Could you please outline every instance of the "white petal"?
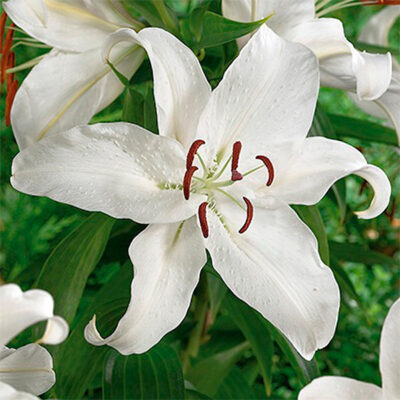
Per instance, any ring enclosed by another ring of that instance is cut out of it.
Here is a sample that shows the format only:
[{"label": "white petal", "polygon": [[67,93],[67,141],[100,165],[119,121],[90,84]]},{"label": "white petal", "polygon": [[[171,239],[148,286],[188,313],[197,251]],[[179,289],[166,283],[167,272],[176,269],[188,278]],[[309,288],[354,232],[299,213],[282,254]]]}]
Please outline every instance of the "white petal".
[{"label": "white petal", "polygon": [[[82,53],[64,53],[56,51],[50,52],[31,72],[23,82],[16,95],[11,112],[11,120],[14,134],[21,150],[42,138],[56,132],[61,132],[83,123],[88,123],[93,116],[107,106],[121,94],[124,87],[114,73],[103,61],[100,50],[98,49]],[[144,50],[123,44],[112,53],[112,61],[119,71],[130,78],[144,60]]]},{"label": "white petal", "polygon": [[53,365],[52,358],[46,349],[36,344],[30,344],[18,349],[11,349],[5,348],[0,351],[0,381],[9,384],[17,390],[34,394],[39,395],[49,390],[55,384],[55,374],[53,370]]},{"label": "white petal", "polygon": [[172,137],[181,142],[186,149],[191,145],[195,138],[198,119],[210,96],[211,89],[203,72],[200,63],[192,51],[170,33],[158,28],[146,28],[137,33],[131,29],[123,29],[110,36],[104,45],[104,51],[105,57],[116,43],[123,41],[135,42],[142,46],[147,52],[152,66],[154,79],[154,92],[157,109],[159,131],[161,135]]},{"label": "white petal", "polygon": [[297,400],[377,400],[384,400],[383,398],[382,389],[375,385],[358,381],[353,379],[342,377],[332,377],[328,376],[315,379],[312,382],[302,389]]},{"label": "white petal", "polygon": [[345,90],[349,90],[357,93],[359,99],[364,100],[373,100],[381,96],[387,89],[390,83],[392,71],[391,54],[382,55],[372,54],[357,51],[351,43],[346,39],[341,21],[330,18],[321,18],[293,27],[290,31],[286,38],[293,41],[301,43],[310,48],[318,58],[320,63],[321,77],[321,84]]},{"label": "white petal", "polygon": [[383,391],[387,400],[395,400],[400,398],[400,348],[399,344],[400,334],[400,298],[391,307],[384,323],[381,335],[380,350],[380,367],[382,378],[382,383]]},{"label": "white petal", "polygon": [[[14,23],[34,38],[51,46],[59,49],[71,51],[85,51],[100,47],[102,42],[108,34],[113,32],[125,25],[122,20],[117,24],[114,17],[114,21],[105,19],[104,14],[100,15],[87,8],[84,0],[65,1],[61,0],[9,0],[1,5]],[[102,3],[101,8],[110,7],[108,2],[100,1]]]},{"label": "white petal", "polygon": [[85,330],[85,336],[88,341],[96,346],[107,344],[113,347],[123,354],[142,353],[148,350],[154,345],[167,333],[177,327],[184,318],[189,307],[192,294],[199,280],[200,271],[206,261],[206,254],[203,244],[201,234],[197,226],[195,217],[181,224],[173,224],[151,225],[132,241],[129,251],[134,267],[134,277],[131,289],[131,300],[126,313],[120,321],[114,333],[104,340],[95,327],[95,318],[88,324]]},{"label": "white petal", "polygon": [[185,155],[180,144],[172,139],[153,134],[138,126],[126,123],[111,123],[76,127],[66,132],[49,136],[18,154],[13,163],[11,182],[14,188],[27,194],[45,196],[90,211],[100,211],[117,218],[129,218],[141,223],[180,221],[195,214],[197,205],[203,196],[192,195],[189,201],[184,200],[181,187],[185,169]]},{"label": "white petal", "polygon": [[395,6],[391,6],[383,8],[382,10],[372,16],[362,30],[359,37],[359,41],[371,44],[374,44],[386,47],[388,44],[388,38],[389,32],[398,17],[400,17],[400,5]]},{"label": "white petal", "polygon": [[54,316],[48,320],[45,332],[43,336],[39,341],[40,343],[52,345],[56,345],[62,343],[67,337],[69,332],[69,328],[67,322],[62,318],[58,316]]},{"label": "white petal", "polygon": [[[267,22],[268,26],[281,36],[284,37],[290,27],[313,19],[314,15],[315,4],[313,0],[304,0],[300,1],[286,0],[260,0],[256,1],[248,0],[223,0],[222,5],[223,15],[230,19],[245,22],[259,20],[268,16],[271,16]],[[254,9],[251,8],[254,4]]]},{"label": "white petal", "polygon": [[0,303],[2,306],[0,310],[0,346],[4,346],[12,339],[26,328],[40,321],[47,320],[53,316],[53,312],[54,304],[52,296],[48,293],[42,290],[35,289],[24,292],[15,284],[7,284],[0,287]]},{"label": "white petal", "polygon": [[255,207],[253,220],[246,232],[242,234],[237,233],[246,218],[245,212],[232,203],[214,211],[208,210],[209,237],[206,241],[206,246],[211,256],[214,266],[233,293],[258,311],[281,331],[293,344],[303,357],[311,360],[316,350],[326,346],[332,338],[337,322],[339,303],[339,290],[331,270],[323,264],[318,254],[317,241],[309,229],[287,205],[274,210],[268,210]]},{"label": "white petal", "polygon": [[220,84],[213,92],[199,123],[198,136],[205,138],[207,151],[211,148],[214,156],[217,152],[219,157],[226,153],[230,155],[232,143],[237,140],[241,140],[243,145],[241,159],[245,160],[264,152],[272,145],[288,145],[293,146],[301,142],[306,136],[312,121],[319,87],[317,61],[312,53],[302,45],[288,42],[277,36],[274,32],[264,25],[252,38],[229,68]]},{"label": "white petal", "polygon": [[0,381],[0,398],[3,400],[40,400],[39,398],[35,396],[28,393],[20,392],[16,391],[13,387],[7,384]]},{"label": "white petal", "polygon": [[361,152],[342,142],[319,137],[306,138],[302,148],[298,154],[293,157],[286,170],[277,175],[272,185],[268,188],[261,191],[266,195],[274,196],[290,204],[301,204],[310,205],[318,203],[336,181],[350,174],[356,174],[367,180],[375,191],[375,196],[370,206],[367,210],[355,213],[361,218],[374,218],[383,212],[389,203],[391,190],[389,181],[383,171],[376,167],[368,164]]}]

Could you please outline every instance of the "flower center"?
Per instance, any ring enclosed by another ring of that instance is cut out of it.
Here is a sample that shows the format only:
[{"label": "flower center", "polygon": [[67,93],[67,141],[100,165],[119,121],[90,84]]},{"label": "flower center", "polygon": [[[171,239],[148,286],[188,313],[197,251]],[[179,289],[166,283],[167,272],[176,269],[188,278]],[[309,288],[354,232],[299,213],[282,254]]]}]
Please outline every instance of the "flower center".
[{"label": "flower center", "polygon": [[[206,239],[209,234],[206,211],[211,199],[213,198],[212,193],[216,191],[227,197],[246,212],[246,219],[243,225],[238,232],[242,234],[247,231],[252,221],[254,209],[253,205],[248,198],[242,197],[243,202],[238,200],[223,189],[236,183],[251,174],[262,168],[266,168],[268,173],[268,179],[265,186],[270,186],[273,182],[275,174],[274,168],[270,159],[264,155],[259,155],[254,158],[261,161],[263,164],[245,173],[239,172],[239,161],[242,145],[240,141],[234,142],[232,150],[232,154],[221,168],[221,169],[211,173],[198,153],[199,148],[206,143],[200,139],[193,142],[187,154],[186,163],[186,171],[183,178],[183,190],[184,198],[188,200],[191,192],[206,194],[209,200],[204,202],[199,206],[198,215],[203,235]],[[194,175],[200,169],[193,165],[194,160],[197,155],[203,169],[203,176],[201,178]],[[218,181],[225,171],[229,164],[231,164],[231,178],[228,180]]]}]

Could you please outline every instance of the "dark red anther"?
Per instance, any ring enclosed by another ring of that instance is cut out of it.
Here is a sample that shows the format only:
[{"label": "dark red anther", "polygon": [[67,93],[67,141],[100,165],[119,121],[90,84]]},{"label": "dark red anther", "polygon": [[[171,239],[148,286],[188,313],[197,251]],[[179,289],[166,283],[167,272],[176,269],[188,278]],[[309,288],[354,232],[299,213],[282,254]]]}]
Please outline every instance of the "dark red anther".
[{"label": "dark red anther", "polygon": [[200,146],[201,146],[206,143],[205,142],[204,140],[199,139],[195,141],[194,141],[189,150],[187,155],[186,164],[186,169],[189,170],[192,166],[194,159],[195,156]]},{"label": "dark red anther", "polygon": [[266,184],[266,186],[270,186],[273,182],[274,178],[274,169],[273,165],[271,161],[268,157],[261,155],[260,155],[255,158],[262,161],[266,167],[268,171],[268,180]]},{"label": "dark red anther", "polygon": [[190,195],[190,190],[191,182],[193,175],[198,169],[196,166],[193,166],[186,170],[183,181],[183,191],[185,199],[188,200]]},{"label": "dark red anther", "polygon": [[18,87],[18,81],[16,80],[11,83],[11,86],[8,90],[6,100],[5,120],[6,127],[7,125],[8,127],[11,123],[10,115],[12,106]]},{"label": "dark red anther", "polygon": [[241,152],[242,145],[240,141],[234,142],[232,154],[231,173],[231,180],[234,181],[238,181],[243,179],[243,177],[241,173],[237,170],[238,168],[240,152]]},{"label": "dark red anther", "polygon": [[240,234],[243,234],[249,227],[251,223],[253,218],[254,208],[250,200],[245,197],[243,197],[244,202],[246,203],[247,209],[247,215],[245,223],[239,231]]},{"label": "dark red anther", "polygon": [[0,18],[0,52],[2,52],[3,46],[3,38],[5,30],[6,22],[7,18],[7,14],[3,11]]},{"label": "dark red anther", "polygon": [[206,212],[207,207],[208,203],[206,202],[202,202],[204,203],[200,204],[198,211],[199,220],[202,232],[204,238],[208,238],[209,234],[209,230],[207,221]]}]

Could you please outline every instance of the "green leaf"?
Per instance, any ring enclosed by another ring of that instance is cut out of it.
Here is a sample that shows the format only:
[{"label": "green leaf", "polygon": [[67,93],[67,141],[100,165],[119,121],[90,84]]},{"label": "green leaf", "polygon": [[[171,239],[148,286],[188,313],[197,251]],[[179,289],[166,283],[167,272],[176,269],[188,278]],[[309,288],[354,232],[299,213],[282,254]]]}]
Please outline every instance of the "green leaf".
[{"label": "green leaf", "polygon": [[201,393],[191,389],[186,389],[185,392],[185,399],[188,400],[206,400],[211,398]]},{"label": "green leaf", "polygon": [[328,114],[332,125],[336,134],[339,138],[355,138],[370,142],[374,142],[397,146],[398,144],[398,139],[395,130],[381,125],[357,118],[348,117],[340,115]]},{"label": "green leaf", "polygon": [[204,0],[199,6],[194,9],[190,16],[189,21],[189,28],[195,39],[198,43],[200,41],[203,28],[203,22],[204,16],[210,5],[211,1],[212,0]]},{"label": "green leaf", "polygon": [[36,282],[35,287],[43,289],[47,291],[53,295],[55,302],[55,314],[62,316],[67,322],[71,323],[75,315],[80,302],[87,279],[99,261],[103,253],[115,220],[108,216],[100,213],[96,213],[91,215],[58,244],[46,261]]},{"label": "green leaf", "polygon": [[211,324],[215,320],[222,303],[228,291],[228,290],[225,284],[219,277],[209,273],[207,275],[207,283],[208,293],[210,302]]},{"label": "green leaf", "polygon": [[[317,106],[309,136],[320,136],[336,140],[337,136],[334,129],[328,116],[325,112],[319,103]],[[340,180],[333,185],[329,193],[333,195],[334,199],[337,203],[339,208],[340,214],[340,219],[342,223],[345,219],[347,210],[346,195],[346,186],[344,180]]]},{"label": "green leaf", "polygon": [[154,5],[151,1],[136,0],[132,0],[125,2],[130,8],[131,7],[141,15],[151,26],[158,27],[163,27],[163,22]]},{"label": "green leaf", "polygon": [[355,244],[343,243],[336,242],[330,240],[329,245],[331,252],[335,259],[343,261],[359,263],[370,265],[377,264],[391,266],[396,266],[396,261],[390,257],[382,253],[375,251],[371,250],[367,247]]},{"label": "green leaf", "polygon": [[131,87],[127,87],[125,93],[123,104],[123,108],[122,119],[124,122],[128,122],[143,126],[144,114],[144,99],[141,93],[139,93],[136,89]]},{"label": "green leaf", "polygon": [[265,325],[269,330],[273,338],[280,348],[284,354],[294,370],[298,377],[302,385],[306,385],[308,383],[316,377],[320,375],[317,362],[313,359],[310,361],[304,359],[297,351],[293,346],[280,331],[276,328],[268,321],[264,319]]},{"label": "green leaf", "polygon": [[256,313],[244,303],[231,295],[226,297],[224,303],[224,307],[228,312],[230,317],[234,321],[250,344],[257,359],[260,366],[264,382],[265,390],[267,396],[271,396],[272,378],[272,367],[273,363],[272,359],[274,350],[273,347],[273,341],[269,332],[259,314]]},{"label": "green leaf", "polygon": [[393,55],[399,56],[400,54],[400,49],[398,48],[381,46],[373,44],[363,42],[359,41],[354,42],[356,43],[353,42],[357,48],[358,49],[362,51],[367,51],[373,53],[385,54],[389,52]]},{"label": "green leaf", "polygon": [[346,293],[349,297],[356,301],[362,311],[368,322],[368,318],[365,307],[354,286],[351,280],[345,270],[340,266],[335,258],[331,256],[331,264],[330,266],[334,274],[336,281],[337,281],[342,292]]},{"label": "green leaf", "polygon": [[75,327],[68,338],[60,347],[54,358],[54,367],[56,372],[57,380],[56,384],[53,390],[55,394],[54,398],[65,399],[82,399],[85,392],[89,387],[97,374],[101,372],[104,359],[110,348],[106,346],[97,347],[90,344],[84,339],[83,333],[87,324],[96,313],[99,330],[105,337],[113,332],[117,323],[124,313],[129,302],[130,290],[130,283],[132,279],[132,265],[127,262],[121,269],[94,297],[89,306],[80,317]]},{"label": "green leaf", "polygon": [[296,205],[292,206],[299,216],[309,227],[316,237],[318,241],[319,248],[319,252],[322,260],[326,265],[329,265],[329,250],[328,241],[325,229],[322,218],[317,205],[311,206]]},{"label": "green leaf", "polygon": [[244,378],[241,370],[237,367],[233,367],[229,374],[224,380],[215,396],[215,399],[225,400],[226,399],[236,399],[240,400],[247,399],[256,399],[257,397],[253,390]]},{"label": "green leaf", "polygon": [[192,367],[189,370],[186,377],[195,387],[200,392],[212,397],[217,391],[223,381],[234,365],[241,357],[246,350],[249,349],[249,344],[247,341],[225,351],[219,352],[199,361]]},{"label": "green leaf", "polygon": [[184,399],[185,393],[182,371],[178,356],[173,348],[167,345],[160,344],[143,354],[137,355],[124,356],[113,350],[110,351],[106,359],[103,374],[103,399],[133,400],[136,399]]},{"label": "green leaf", "polygon": [[262,26],[269,18],[268,17],[258,21],[245,23],[230,20],[222,16],[209,11],[204,14],[201,38],[194,45],[196,50],[204,48],[217,46],[231,41],[250,33]]},{"label": "green leaf", "polygon": [[107,59],[107,63],[117,77],[124,86],[128,86],[129,84],[129,79],[125,77],[122,73],[120,73],[112,63]]}]

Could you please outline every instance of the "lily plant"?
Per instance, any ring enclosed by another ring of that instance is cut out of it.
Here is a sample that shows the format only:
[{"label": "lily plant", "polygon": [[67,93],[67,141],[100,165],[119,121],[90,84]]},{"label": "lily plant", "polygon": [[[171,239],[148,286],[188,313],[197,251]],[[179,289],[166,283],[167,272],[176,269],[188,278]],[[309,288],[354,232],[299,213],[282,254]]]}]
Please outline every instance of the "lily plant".
[{"label": "lily plant", "polygon": [[[21,150],[47,135],[55,132],[64,131],[78,124],[88,123],[94,115],[106,107],[122,93],[124,87],[108,65],[104,64],[101,55],[101,46],[106,36],[122,27],[140,28],[140,24],[130,16],[118,0],[101,1],[89,0],[66,1],[62,0],[9,0],[2,3],[3,8],[14,23],[33,38],[49,46],[52,50],[42,58],[25,79],[16,94],[11,111],[11,122],[15,138]],[[114,49],[111,59],[112,63],[126,76],[130,78],[141,64],[144,58],[144,51],[138,47],[122,43]]]},{"label": "lily plant", "polygon": [[[391,83],[387,91],[373,103],[358,100],[352,96],[358,106],[366,112],[379,118],[389,119],[389,123],[396,128],[400,143],[400,65],[394,56],[392,62],[393,71]],[[359,37],[360,42],[383,47],[389,47],[389,42],[388,38],[390,30],[396,21],[400,16],[400,5],[397,5],[384,8],[370,19],[364,27]]]},{"label": "lily plant", "polygon": [[[366,103],[375,102],[395,123],[400,136],[400,127],[398,121],[398,114],[399,84],[396,75],[392,78],[392,58],[390,53],[384,54],[374,54],[358,51],[345,37],[342,21],[332,18],[323,18],[328,12],[357,3],[346,1],[331,6],[330,1],[321,0],[316,2],[312,0],[295,1],[289,0],[222,0],[224,16],[233,20],[245,22],[258,20],[270,16],[266,24],[279,35],[288,40],[303,44],[313,51],[319,61],[321,85],[348,91],[354,93],[357,99]],[[237,40],[240,47],[248,40],[249,36]],[[376,4],[379,2],[369,1],[358,4]]]},{"label": "lily plant", "polygon": [[123,29],[110,36],[105,43],[104,57],[121,41],[138,44],[147,51],[153,70],[159,136],[129,122],[78,126],[68,131],[46,137],[18,154],[13,162],[11,184],[19,191],[34,195],[44,196],[91,211],[101,211],[115,218],[127,218],[149,226],[134,239],[128,251],[134,267],[130,305],[112,335],[104,339],[97,330],[94,317],[85,330],[86,340],[95,345],[108,345],[125,354],[145,352],[182,321],[187,313],[192,295],[209,252],[214,268],[234,294],[258,311],[284,334],[305,358],[311,359],[316,350],[329,344],[336,327],[339,304],[339,290],[331,270],[321,261],[316,238],[289,205],[318,203],[335,181],[350,174],[356,174],[369,181],[376,193],[369,208],[356,214],[361,218],[374,218],[386,208],[390,195],[390,184],[385,174],[378,168],[369,164],[358,150],[341,142],[320,137],[306,138],[313,119],[319,88],[318,62],[312,52],[302,45],[284,40],[264,25],[253,37],[229,67],[217,88],[212,92],[198,60],[191,50],[168,32],[155,28],[146,28],[137,33],[131,29]]},{"label": "lily plant", "polygon": [[[52,368],[52,358],[48,351],[39,345],[39,343],[54,345],[61,343],[67,337],[69,329],[65,320],[53,314],[54,302],[50,294],[42,290],[35,289],[24,292],[15,284],[0,285],[0,396],[2,400],[24,400],[37,399],[36,395],[40,395],[50,389],[55,384],[55,374]],[[42,338],[35,343],[26,345],[17,349],[9,348],[5,346],[22,331],[32,325],[42,321],[47,321],[46,329]]]},{"label": "lily plant", "polygon": [[398,400],[400,397],[400,349],[399,345],[400,329],[400,298],[391,307],[383,325],[380,342],[380,368],[382,380],[382,387],[369,383],[359,381],[352,378],[328,376],[315,379],[300,392],[298,400],[359,400],[363,399],[374,400]]}]

